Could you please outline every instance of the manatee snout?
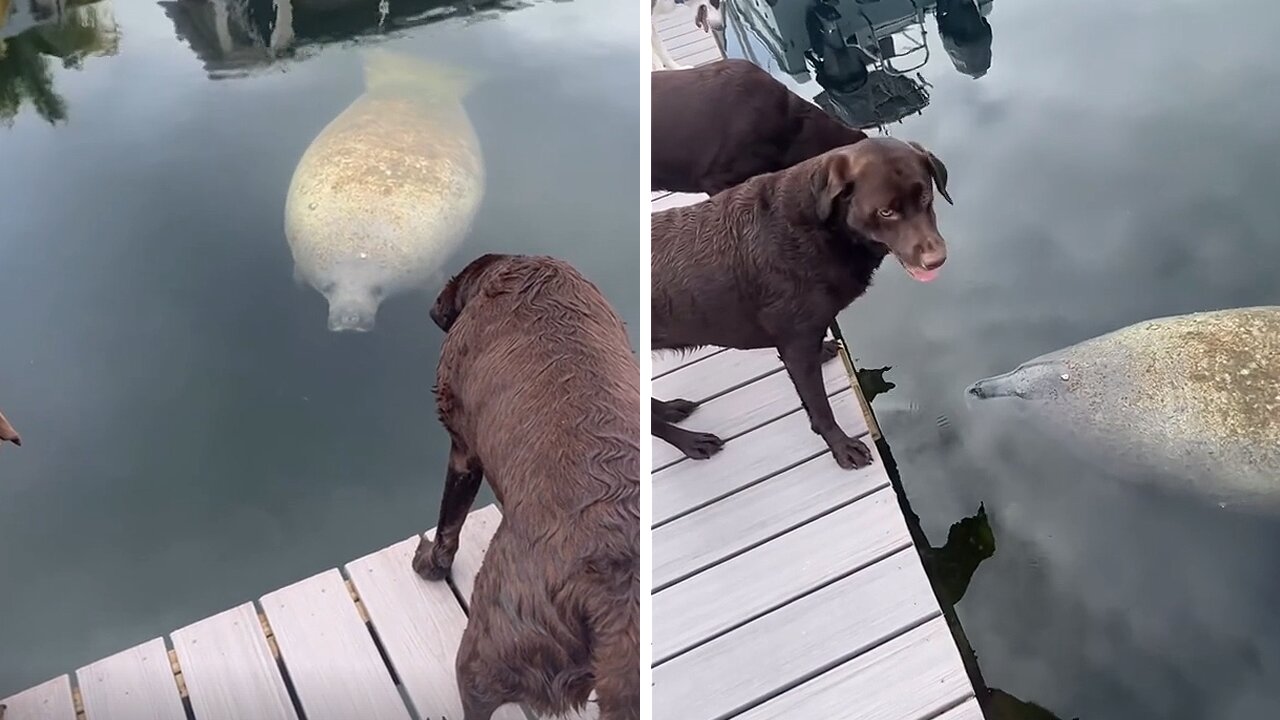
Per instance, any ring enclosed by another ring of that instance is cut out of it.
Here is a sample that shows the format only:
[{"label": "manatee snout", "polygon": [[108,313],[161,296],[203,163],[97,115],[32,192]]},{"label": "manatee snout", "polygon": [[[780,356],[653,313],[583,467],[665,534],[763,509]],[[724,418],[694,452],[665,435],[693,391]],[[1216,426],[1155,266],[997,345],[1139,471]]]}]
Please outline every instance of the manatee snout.
[{"label": "manatee snout", "polygon": [[989,399],[997,396],[994,391],[989,380],[980,380],[969,385],[965,390],[965,394],[970,397],[978,399]]},{"label": "manatee snout", "polygon": [[369,332],[374,330],[377,310],[377,305],[330,299],[329,305],[328,329],[333,332]]},{"label": "manatee snout", "polygon": [[1059,396],[1069,376],[1066,364],[1057,359],[1037,359],[1024,364],[1013,371],[979,380],[969,385],[965,390],[966,397],[983,400],[999,398],[1016,398],[1026,400],[1049,400]]}]

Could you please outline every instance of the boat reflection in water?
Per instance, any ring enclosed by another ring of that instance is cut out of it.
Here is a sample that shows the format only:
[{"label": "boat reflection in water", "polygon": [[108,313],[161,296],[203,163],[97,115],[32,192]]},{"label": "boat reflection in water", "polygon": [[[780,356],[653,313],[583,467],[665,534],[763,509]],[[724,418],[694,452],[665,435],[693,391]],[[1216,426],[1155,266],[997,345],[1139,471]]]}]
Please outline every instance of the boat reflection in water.
[{"label": "boat reflection in water", "polygon": [[814,80],[823,89],[813,100],[836,118],[857,129],[880,128],[922,111],[929,104],[929,83],[920,72],[930,58],[925,17],[932,11],[942,43],[956,70],[976,79],[982,77],[990,67],[992,32],[987,18],[994,0],[881,0],[871,3],[846,0],[732,0],[726,4],[726,16],[746,58],[760,64],[754,47],[762,44],[782,72],[801,84]]},{"label": "boat reflection in water", "polygon": [[501,0],[452,3],[432,0],[163,0],[160,4],[173,23],[177,34],[201,60],[208,77],[218,79],[240,77],[272,67],[283,59],[302,60],[326,44],[376,41],[400,31],[455,17],[484,18],[530,5],[526,0]]}]

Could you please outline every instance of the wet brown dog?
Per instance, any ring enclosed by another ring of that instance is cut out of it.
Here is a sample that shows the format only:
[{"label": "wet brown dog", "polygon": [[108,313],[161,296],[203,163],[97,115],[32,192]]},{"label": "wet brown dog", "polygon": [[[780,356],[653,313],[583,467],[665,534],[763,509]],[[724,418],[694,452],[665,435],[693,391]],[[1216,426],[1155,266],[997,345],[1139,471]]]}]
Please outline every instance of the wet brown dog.
[{"label": "wet brown dog", "polygon": [[413,569],[429,581],[445,578],[457,551],[460,531],[483,477],[487,478],[505,512],[475,582],[469,618],[456,663],[466,720],[485,720],[505,702],[528,703],[538,714],[559,714],[581,707],[594,687],[603,720],[632,720],[639,717],[639,369],[622,322],[598,289],[569,265],[553,258],[488,254],[472,262],[445,286],[430,313],[434,322],[447,333],[437,371],[438,413],[452,441],[435,543],[423,538],[413,559]]},{"label": "wet brown dog", "polygon": [[761,174],[778,171],[831,150],[866,139],[864,132],[847,127],[810,102],[798,96],[764,70],[747,60],[727,59],[690,69],[652,72],[651,189],[714,194]]},{"label": "wet brown dog", "polygon": [[20,436],[14,428],[9,422],[2,412],[0,412],[0,446],[5,442],[12,442],[14,445],[21,446],[22,442]]},{"label": "wet brown dog", "polygon": [[[776,347],[811,421],[811,428],[824,439],[841,467],[848,469],[869,465],[872,455],[863,443],[846,435],[836,422],[823,386],[824,334],[838,313],[863,294],[886,254],[893,254],[913,278],[929,282],[946,259],[946,245],[937,228],[933,202],[933,185],[948,202],[946,166],[921,146],[889,138],[875,138],[840,148],[776,173],[761,175],[698,204],[652,214],[652,349],[687,349],[710,344],[741,349]],[[689,457],[702,460],[718,452],[724,444],[716,435],[693,432],[674,426],[697,408],[687,400],[660,401],[652,400],[652,434],[671,443]]]}]

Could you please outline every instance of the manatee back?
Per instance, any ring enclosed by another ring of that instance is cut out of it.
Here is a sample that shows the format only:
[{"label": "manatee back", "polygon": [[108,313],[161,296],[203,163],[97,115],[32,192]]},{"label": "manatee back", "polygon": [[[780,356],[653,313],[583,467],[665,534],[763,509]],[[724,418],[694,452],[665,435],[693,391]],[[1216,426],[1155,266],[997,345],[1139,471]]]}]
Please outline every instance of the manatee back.
[{"label": "manatee back", "polygon": [[1280,307],[1258,307],[1183,315],[1141,322],[1055,353],[1067,367],[1060,409],[1078,429],[1102,438],[1122,453],[1160,464],[1171,472],[1182,472],[1207,491],[1224,498],[1280,493]]},{"label": "manatee back", "polygon": [[300,271],[313,280],[357,259],[374,264],[389,284],[412,284],[433,274],[459,246],[470,228],[484,193],[484,170],[478,140],[462,106],[455,101],[429,103],[394,91],[407,86],[394,85],[375,95],[364,94],[322,130],[304,154],[295,171],[286,202],[286,236]]}]

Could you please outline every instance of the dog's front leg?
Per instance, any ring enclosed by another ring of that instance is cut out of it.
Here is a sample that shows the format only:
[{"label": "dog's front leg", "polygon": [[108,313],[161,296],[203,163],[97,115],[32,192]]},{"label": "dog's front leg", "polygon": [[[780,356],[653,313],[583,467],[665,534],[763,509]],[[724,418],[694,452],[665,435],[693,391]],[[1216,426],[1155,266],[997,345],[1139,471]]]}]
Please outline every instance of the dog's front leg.
[{"label": "dog's front leg", "polygon": [[413,569],[423,578],[429,580],[441,580],[447,577],[458,547],[461,529],[476,497],[483,475],[483,469],[479,458],[470,452],[464,444],[454,437],[451,447],[445,481],[445,485],[434,543],[422,535],[412,562]]},{"label": "dog's front leg", "polygon": [[800,340],[794,340],[779,348],[779,354],[811,422],[811,429],[823,438],[841,468],[850,469],[865,467],[872,462],[870,451],[864,443],[845,434],[835,419],[825,389],[822,376],[822,366],[824,351],[821,335]]},{"label": "dog's front leg", "polygon": [[686,400],[662,401],[656,398],[651,398],[651,435],[664,440],[678,449],[687,457],[694,459],[706,459],[719,452],[723,447],[724,441],[714,434],[693,432],[676,426],[672,423],[687,409],[686,417],[697,405]]}]

